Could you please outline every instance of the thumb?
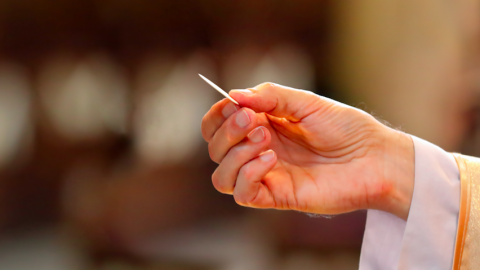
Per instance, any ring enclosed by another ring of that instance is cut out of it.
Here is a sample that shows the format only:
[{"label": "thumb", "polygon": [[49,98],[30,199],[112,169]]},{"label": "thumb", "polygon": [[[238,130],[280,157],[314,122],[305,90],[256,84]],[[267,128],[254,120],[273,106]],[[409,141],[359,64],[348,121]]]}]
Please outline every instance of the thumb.
[{"label": "thumb", "polygon": [[300,90],[271,83],[264,83],[255,87],[244,90],[231,90],[229,95],[238,102],[240,106],[250,108],[256,112],[264,112],[273,116],[287,119],[294,122],[298,122],[307,116],[319,110],[324,106],[333,105],[333,101],[315,94],[309,91]]}]

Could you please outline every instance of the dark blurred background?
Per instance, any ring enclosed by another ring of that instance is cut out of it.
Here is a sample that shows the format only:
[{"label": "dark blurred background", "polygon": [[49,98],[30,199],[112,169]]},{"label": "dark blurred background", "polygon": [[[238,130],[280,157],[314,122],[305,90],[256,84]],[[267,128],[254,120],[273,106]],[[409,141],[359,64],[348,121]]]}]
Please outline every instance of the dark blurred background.
[{"label": "dark blurred background", "polygon": [[377,1],[257,0],[231,1],[209,0],[190,1],[144,0],[0,0],[0,268],[18,270],[95,269],[186,269],[254,270],[261,269],[357,269],[366,211],[346,214],[331,218],[313,217],[294,212],[248,209],[237,206],[231,197],[216,192],[209,179],[216,166],[208,157],[207,144],[201,139],[200,126],[202,117],[221,96],[200,79],[196,73],[201,73],[225,89],[252,87],[263,82],[270,81],[315,92],[363,109],[389,122],[392,126],[431,141],[448,150],[480,156],[478,115],[480,76],[479,61],[480,7],[478,1],[468,0],[455,1],[413,0]]}]

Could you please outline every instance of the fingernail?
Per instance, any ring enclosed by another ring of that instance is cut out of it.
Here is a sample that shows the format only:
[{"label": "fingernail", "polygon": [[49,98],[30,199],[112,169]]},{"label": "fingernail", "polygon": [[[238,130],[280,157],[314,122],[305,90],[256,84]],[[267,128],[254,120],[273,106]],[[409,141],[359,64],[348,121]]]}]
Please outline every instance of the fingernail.
[{"label": "fingernail", "polygon": [[274,150],[269,150],[267,151],[260,156],[260,158],[263,162],[267,162],[273,160],[273,159],[275,155],[273,151]]},{"label": "fingernail", "polygon": [[246,111],[244,110],[237,114],[236,118],[236,122],[238,125],[238,126],[242,127],[242,128],[247,126],[250,122],[250,119]]},{"label": "fingernail", "polygon": [[264,140],[265,136],[265,132],[264,134],[263,128],[259,127],[258,127],[249,134],[248,137],[252,142],[257,143],[258,143]]},{"label": "fingernail", "polygon": [[246,95],[250,95],[254,93],[254,92],[248,89],[234,89],[230,91],[234,93],[235,92],[236,92]]},{"label": "fingernail", "polygon": [[227,118],[237,111],[237,108],[233,103],[229,102],[224,107],[222,111],[223,116],[226,118]]}]

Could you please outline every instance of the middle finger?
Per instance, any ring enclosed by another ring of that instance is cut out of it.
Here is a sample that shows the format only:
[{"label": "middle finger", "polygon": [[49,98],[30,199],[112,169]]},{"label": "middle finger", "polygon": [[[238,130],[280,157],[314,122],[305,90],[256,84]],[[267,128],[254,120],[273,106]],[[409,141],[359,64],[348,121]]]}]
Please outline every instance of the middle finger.
[{"label": "middle finger", "polygon": [[221,162],[229,150],[229,149],[245,139],[249,132],[258,126],[258,119],[256,113],[252,110],[248,108],[242,108],[236,112],[224,122],[220,128],[215,133],[209,144],[209,153],[212,160],[217,163]]}]

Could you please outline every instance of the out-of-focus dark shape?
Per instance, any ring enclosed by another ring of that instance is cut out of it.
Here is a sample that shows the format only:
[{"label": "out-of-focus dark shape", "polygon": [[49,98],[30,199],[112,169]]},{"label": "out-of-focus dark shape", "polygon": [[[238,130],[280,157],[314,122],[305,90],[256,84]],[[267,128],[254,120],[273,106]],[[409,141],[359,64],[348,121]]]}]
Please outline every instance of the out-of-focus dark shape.
[{"label": "out-of-focus dark shape", "polygon": [[31,106],[32,96],[31,83],[25,69],[18,64],[4,61],[0,63],[0,169],[17,165],[12,163],[26,158],[31,150],[34,130],[32,123]]}]

